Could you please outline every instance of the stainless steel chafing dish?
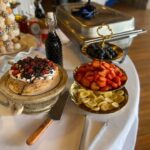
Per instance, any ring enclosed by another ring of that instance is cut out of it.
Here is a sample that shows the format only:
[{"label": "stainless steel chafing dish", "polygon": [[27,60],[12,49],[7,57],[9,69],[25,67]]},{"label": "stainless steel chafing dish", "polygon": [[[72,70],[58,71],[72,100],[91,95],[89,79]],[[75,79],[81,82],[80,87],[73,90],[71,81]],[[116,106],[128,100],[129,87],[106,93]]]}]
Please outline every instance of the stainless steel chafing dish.
[{"label": "stainless steel chafing dish", "polygon": [[[94,2],[90,3],[96,7],[96,14],[92,19],[88,20],[86,20],[80,17],[72,16],[71,12],[73,9],[82,7],[82,6],[86,4],[82,2],[83,3],[74,3],[64,4],[57,7],[56,14],[58,22],[58,25],[61,29],[72,41],[80,46],[87,44],[101,41],[103,39],[96,33],[97,29],[100,25],[105,24],[109,25],[113,32],[113,36],[109,39],[105,40],[114,43],[115,44],[124,49],[128,48],[131,44],[134,37],[135,37],[139,34],[145,32],[145,30],[143,29],[135,29],[135,21],[134,17],[128,16],[120,12],[110,8],[101,5]],[[106,33],[107,31],[103,30],[102,33]]]}]

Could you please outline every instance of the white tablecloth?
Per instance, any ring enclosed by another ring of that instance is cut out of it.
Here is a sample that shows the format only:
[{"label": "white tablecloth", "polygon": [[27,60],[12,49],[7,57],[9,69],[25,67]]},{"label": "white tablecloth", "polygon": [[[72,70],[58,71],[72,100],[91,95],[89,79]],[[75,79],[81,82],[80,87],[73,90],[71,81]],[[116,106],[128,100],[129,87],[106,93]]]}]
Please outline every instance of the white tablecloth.
[{"label": "white tablecloth", "polygon": [[[138,126],[138,119],[139,97],[140,92],[139,79],[135,68],[132,62],[128,56],[122,65],[120,65],[126,72],[128,76],[128,80],[126,86],[129,94],[129,98],[128,102],[124,108],[119,111],[115,113],[109,114],[96,114],[88,113],[83,111],[79,108],[69,99],[68,100],[63,113],[62,117],[60,121],[54,121],[46,131],[41,137],[35,144],[31,146],[27,146],[25,142],[28,136],[39,126],[46,116],[45,113],[37,115],[26,115],[24,114],[16,116],[9,115],[10,111],[4,107],[5,106],[0,105],[0,126],[1,130],[0,135],[0,149],[7,150],[11,149],[12,150],[45,150],[79,150],[121,150],[134,149],[136,138]],[[63,49],[64,57],[64,66],[68,71],[68,75],[69,77],[67,85],[68,88],[73,81],[72,76],[72,70],[87,59],[80,57],[80,51],[75,48],[77,47],[70,42],[64,45]],[[4,65],[2,61],[3,57],[0,57],[0,64],[1,70]],[[62,38],[67,40],[61,33],[60,35]],[[6,71],[7,66],[6,65],[3,71]],[[19,55],[17,55],[16,59],[19,59]],[[31,53],[35,55],[37,53],[33,52]]]}]

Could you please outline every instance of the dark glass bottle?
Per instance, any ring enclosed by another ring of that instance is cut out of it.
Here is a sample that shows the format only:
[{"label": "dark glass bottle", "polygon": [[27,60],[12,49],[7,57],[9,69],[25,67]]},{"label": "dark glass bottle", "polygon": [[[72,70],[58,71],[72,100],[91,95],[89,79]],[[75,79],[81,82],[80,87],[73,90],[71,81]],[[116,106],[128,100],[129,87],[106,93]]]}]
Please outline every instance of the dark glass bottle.
[{"label": "dark glass bottle", "polygon": [[40,7],[40,0],[35,0],[34,4],[35,6],[35,17],[39,19],[45,18],[45,15]]},{"label": "dark glass bottle", "polygon": [[49,31],[48,36],[45,42],[45,45],[46,55],[48,59],[53,61],[53,62],[62,66],[63,66],[62,50],[62,45],[60,40],[56,32],[56,23],[57,25],[55,14],[53,12],[49,12],[47,16],[47,24],[48,22]]}]

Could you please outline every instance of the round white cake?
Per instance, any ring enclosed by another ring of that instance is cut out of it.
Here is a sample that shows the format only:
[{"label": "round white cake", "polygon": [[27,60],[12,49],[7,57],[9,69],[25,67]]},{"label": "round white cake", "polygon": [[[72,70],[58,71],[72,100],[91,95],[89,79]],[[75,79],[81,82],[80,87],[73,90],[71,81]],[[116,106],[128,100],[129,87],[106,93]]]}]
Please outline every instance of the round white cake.
[{"label": "round white cake", "polygon": [[18,61],[17,63],[13,64],[9,72],[10,77],[8,81],[8,86],[10,90],[17,94],[22,95],[36,95],[41,94],[45,92],[53,89],[59,83],[60,79],[59,70],[57,65],[51,61],[45,58],[37,58],[39,57],[30,58],[32,57],[28,57]]}]

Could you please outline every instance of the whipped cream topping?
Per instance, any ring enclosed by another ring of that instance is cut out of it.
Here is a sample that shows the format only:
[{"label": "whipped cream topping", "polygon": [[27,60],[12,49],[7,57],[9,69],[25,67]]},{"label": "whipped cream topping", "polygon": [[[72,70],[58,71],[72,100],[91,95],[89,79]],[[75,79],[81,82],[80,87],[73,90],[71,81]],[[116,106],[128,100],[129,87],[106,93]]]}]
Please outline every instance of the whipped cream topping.
[{"label": "whipped cream topping", "polygon": [[48,60],[49,59],[35,57],[35,58],[28,57],[22,60],[19,60],[17,63],[13,64],[13,65],[9,71],[10,76],[15,79],[26,82],[30,83],[34,82],[35,79],[47,80],[51,80],[54,76],[56,71],[56,66],[52,61]]},{"label": "whipped cream topping", "polygon": [[30,82],[34,81],[34,79],[38,78],[36,79],[46,80],[51,80],[53,77],[56,71],[54,70],[52,70],[52,73],[46,74],[40,77],[34,77],[36,76],[32,75],[31,79],[28,79],[24,77],[24,78],[21,77],[21,73],[20,73],[15,76],[12,74],[13,70],[9,70],[9,73],[12,78],[15,79],[26,82],[30,83]]}]

